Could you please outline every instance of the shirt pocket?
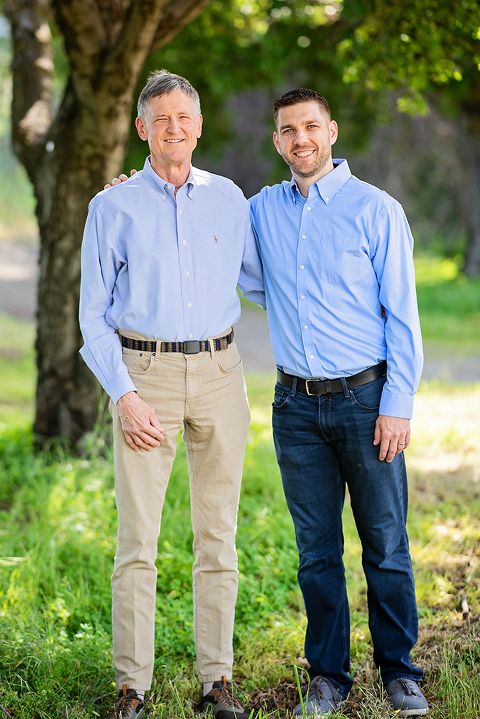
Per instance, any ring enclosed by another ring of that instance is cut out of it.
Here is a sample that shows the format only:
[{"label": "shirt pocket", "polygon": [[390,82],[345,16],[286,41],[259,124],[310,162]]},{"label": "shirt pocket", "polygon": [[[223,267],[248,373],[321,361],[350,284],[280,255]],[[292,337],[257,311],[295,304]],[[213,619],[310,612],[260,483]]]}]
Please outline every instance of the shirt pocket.
[{"label": "shirt pocket", "polygon": [[351,285],[357,282],[361,274],[361,265],[365,258],[363,247],[363,237],[359,236],[331,235],[322,235],[317,246],[317,266],[319,278],[331,284],[344,285]]}]

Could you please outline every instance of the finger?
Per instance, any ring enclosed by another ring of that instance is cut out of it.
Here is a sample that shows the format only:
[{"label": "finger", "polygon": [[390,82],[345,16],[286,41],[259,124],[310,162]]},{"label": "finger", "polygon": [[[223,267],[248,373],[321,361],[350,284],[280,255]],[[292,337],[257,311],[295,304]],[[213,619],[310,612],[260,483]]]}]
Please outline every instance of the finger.
[{"label": "finger", "polygon": [[380,445],[379,457],[380,461],[382,461],[386,458],[389,451],[390,445],[390,440],[388,439],[383,438]]},{"label": "finger", "polygon": [[398,444],[393,440],[391,440],[389,446],[389,447],[386,458],[386,462],[388,463],[392,462],[393,458],[396,456]]},{"label": "finger", "polygon": [[121,180],[118,178],[116,177],[112,179],[112,185],[116,185],[121,183]]},{"label": "finger", "polygon": [[373,443],[375,447],[376,446],[381,443],[381,431],[378,420],[377,421],[375,427],[374,435],[374,439]]},{"label": "finger", "polygon": [[135,169],[131,169],[130,174],[130,176],[132,176],[137,173],[137,170]]},{"label": "finger", "polygon": [[134,440],[137,445],[146,448],[151,449],[160,445],[160,440],[153,437],[147,433],[140,433],[138,432],[133,435]]},{"label": "finger", "polygon": [[126,174],[124,173],[123,173],[119,175],[119,179],[123,182],[127,180],[128,178]]},{"label": "finger", "polygon": [[128,432],[124,431],[124,435],[127,443],[130,447],[136,451],[139,449]]},{"label": "finger", "polygon": [[149,418],[152,426],[159,431],[162,435],[164,434],[164,430],[161,426],[157,417],[155,413],[152,413]]},{"label": "finger", "polygon": [[108,189],[112,186],[110,184],[106,184],[105,186],[104,184],[104,190]]}]

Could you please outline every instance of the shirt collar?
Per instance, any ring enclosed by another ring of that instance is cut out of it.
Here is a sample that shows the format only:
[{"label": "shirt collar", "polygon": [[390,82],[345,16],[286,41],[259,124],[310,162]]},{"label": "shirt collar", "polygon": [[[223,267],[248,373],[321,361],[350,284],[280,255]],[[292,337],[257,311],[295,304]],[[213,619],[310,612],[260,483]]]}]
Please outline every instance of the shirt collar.
[{"label": "shirt collar", "polygon": [[[173,196],[174,189],[172,184],[160,177],[153,169],[150,162],[151,156],[148,156],[145,161],[144,166],[144,170],[145,176],[150,185],[163,193],[169,193]],[[185,183],[187,195],[191,200],[191,194],[196,184],[195,179],[194,169],[191,165],[189,175]]]},{"label": "shirt collar", "polygon": [[[345,159],[333,159],[334,169],[321,178],[310,186],[309,195],[311,191],[315,191],[311,189],[316,186],[318,193],[327,205],[348,180],[351,176],[351,172],[348,163]],[[295,180],[293,177],[288,185],[294,203],[296,203],[299,191]]]}]

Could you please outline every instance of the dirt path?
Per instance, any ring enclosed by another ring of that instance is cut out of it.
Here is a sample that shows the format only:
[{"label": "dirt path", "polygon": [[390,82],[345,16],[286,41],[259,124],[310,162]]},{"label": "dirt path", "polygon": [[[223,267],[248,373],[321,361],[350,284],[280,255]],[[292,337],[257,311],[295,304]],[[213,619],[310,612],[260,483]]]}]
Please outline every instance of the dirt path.
[{"label": "dirt path", "polygon": [[[15,244],[7,242],[0,242],[0,311],[20,319],[34,321],[36,307],[37,249],[33,244]],[[261,372],[273,372],[275,366],[269,337],[266,313],[245,307],[241,319],[236,327],[236,340],[242,355],[246,372],[254,373]],[[423,378],[428,380],[439,379],[444,381],[470,383],[480,381],[480,356],[466,356],[449,348],[443,348],[425,343],[425,361]]]}]

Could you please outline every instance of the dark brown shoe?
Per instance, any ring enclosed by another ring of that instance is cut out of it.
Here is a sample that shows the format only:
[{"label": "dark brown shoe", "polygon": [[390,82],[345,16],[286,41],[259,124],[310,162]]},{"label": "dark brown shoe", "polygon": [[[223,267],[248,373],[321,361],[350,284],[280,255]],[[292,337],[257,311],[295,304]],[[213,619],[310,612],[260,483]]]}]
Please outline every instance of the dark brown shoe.
[{"label": "dark brown shoe", "polygon": [[201,698],[197,705],[197,710],[208,718],[223,719],[249,719],[255,713],[250,713],[244,710],[235,694],[231,685],[224,676],[221,681],[215,681],[211,690]]},{"label": "dark brown shoe", "polygon": [[135,689],[129,689],[128,685],[124,684],[122,689],[119,693],[115,705],[113,713],[109,717],[109,719],[142,719],[145,715],[145,708],[143,702],[138,695]]}]

